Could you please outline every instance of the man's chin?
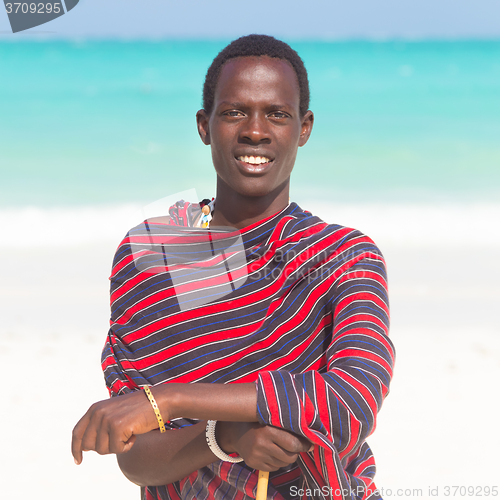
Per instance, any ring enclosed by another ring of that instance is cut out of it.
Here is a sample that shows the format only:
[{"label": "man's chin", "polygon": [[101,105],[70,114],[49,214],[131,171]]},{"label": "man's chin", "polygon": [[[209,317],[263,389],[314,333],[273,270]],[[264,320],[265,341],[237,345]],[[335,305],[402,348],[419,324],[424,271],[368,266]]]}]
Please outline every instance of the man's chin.
[{"label": "man's chin", "polygon": [[268,182],[270,181],[263,178],[246,179],[248,181],[238,187],[237,191],[240,196],[247,198],[252,198],[256,201],[259,199],[268,199],[273,200],[279,196],[284,191],[288,192],[289,181],[288,180],[280,185],[276,186]]}]

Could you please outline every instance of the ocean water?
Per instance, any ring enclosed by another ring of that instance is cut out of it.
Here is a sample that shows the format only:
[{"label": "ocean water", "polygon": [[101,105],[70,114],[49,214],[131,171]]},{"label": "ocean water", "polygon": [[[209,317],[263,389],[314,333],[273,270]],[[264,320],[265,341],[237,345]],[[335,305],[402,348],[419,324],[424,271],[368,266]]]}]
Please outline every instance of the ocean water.
[{"label": "ocean water", "polygon": [[[207,67],[226,41],[90,42],[0,42],[0,219],[56,221],[75,213],[89,224],[105,212],[111,217],[121,207],[138,207],[177,192],[193,188],[203,197],[214,195],[215,180],[209,149],[200,142],[195,125],[195,113],[201,106],[201,88]],[[480,206],[481,213],[496,213],[500,192],[500,41],[416,42],[291,42],[304,60],[309,73],[315,123],[310,142],[300,150],[292,179],[292,198],[305,207],[322,205],[324,213],[334,212],[340,206],[383,206],[385,210],[423,206],[449,207]]]}]

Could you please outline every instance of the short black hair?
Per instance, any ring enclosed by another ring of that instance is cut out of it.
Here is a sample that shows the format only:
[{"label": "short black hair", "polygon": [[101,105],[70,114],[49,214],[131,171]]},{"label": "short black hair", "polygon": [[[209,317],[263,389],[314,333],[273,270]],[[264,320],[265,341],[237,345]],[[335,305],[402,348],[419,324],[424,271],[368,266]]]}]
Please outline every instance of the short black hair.
[{"label": "short black hair", "polygon": [[210,114],[213,108],[215,92],[216,87],[222,67],[228,60],[241,57],[254,56],[266,56],[274,58],[278,58],[286,61],[292,66],[297,76],[299,87],[300,96],[299,105],[300,115],[304,116],[309,108],[310,97],[308,77],[306,69],[302,60],[295,50],[294,50],[287,44],[271,36],[252,34],[238,38],[225,47],[215,58],[209,68],[206,75],[203,88],[203,107],[206,112]]}]

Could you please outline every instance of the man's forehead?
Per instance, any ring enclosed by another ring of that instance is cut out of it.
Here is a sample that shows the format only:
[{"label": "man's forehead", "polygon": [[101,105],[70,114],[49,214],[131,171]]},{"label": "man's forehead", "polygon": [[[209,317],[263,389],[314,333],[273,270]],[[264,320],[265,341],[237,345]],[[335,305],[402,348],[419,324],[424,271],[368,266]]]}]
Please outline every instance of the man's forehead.
[{"label": "man's forehead", "polygon": [[220,91],[234,90],[238,89],[240,85],[249,85],[256,88],[263,87],[264,89],[267,84],[275,84],[278,82],[285,88],[282,90],[289,90],[292,83],[298,99],[300,94],[298,79],[294,69],[288,61],[284,59],[274,58],[267,56],[244,56],[230,59],[222,66],[217,85],[215,94],[220,98]]},{"label": "man's forehead", "polygon": [[230,59],[223,64],[220,71],[220,75],[234,71],[240,72],[247,71],[264,74],[270,66],[271,67],[295,74],[295,71],[288,60],[279,58],[264,55],[260,56],[241,56]]}]

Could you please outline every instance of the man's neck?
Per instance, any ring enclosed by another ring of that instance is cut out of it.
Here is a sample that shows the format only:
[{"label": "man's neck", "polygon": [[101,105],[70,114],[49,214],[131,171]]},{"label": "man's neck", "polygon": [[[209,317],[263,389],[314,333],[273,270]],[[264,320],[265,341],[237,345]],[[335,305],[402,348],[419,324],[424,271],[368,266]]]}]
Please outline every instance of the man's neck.
[{"label": "man's neck", "polygon": [[288,206],[289,202],[289,184],[287,183],[273,192],[263,197],[255,197],[243,196],[231,190],[221,189],[218,183],[217,193],[213,218],[210,224],[212,227],[217,226],[228,226],[240,229],[266,218],[279,212]]}]

